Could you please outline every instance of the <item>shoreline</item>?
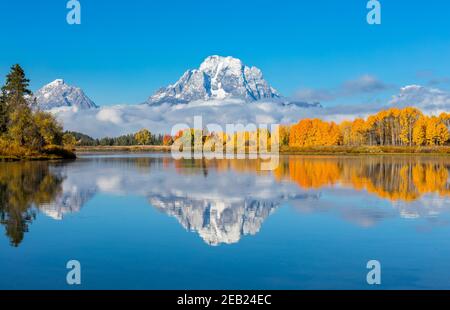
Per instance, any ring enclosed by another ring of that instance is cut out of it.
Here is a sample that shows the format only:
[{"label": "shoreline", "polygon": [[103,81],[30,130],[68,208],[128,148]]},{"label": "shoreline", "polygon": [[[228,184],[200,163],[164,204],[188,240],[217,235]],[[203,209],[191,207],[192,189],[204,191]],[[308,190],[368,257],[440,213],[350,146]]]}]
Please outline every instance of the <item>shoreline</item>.
[{"label": "shoreline", "polygon": [[[285,147],[280,148],[280,155],[364,155],[429,155],[450,156],[450,146],[417,147],[401,146],[369,146],[359,147],[337,146],[333,146],[329,147],[303,147],[301,148]],[[92,146],[75,147],[75,153],[109,153],[118,152],[141,153],[166,153],[171,152],[171,146]]]},{"label": "shoreline", "polygon": [[28,161],[42,161],[65,160],[73,160],[77,159],[75,151],[70,149],[59,147],[50,147],[45,150],[41,153],[17,154],[0,154],[0,162],[7,162]]},{"label": "shoreline", "polygon": [[92,152],[96,153],[105,152],[131,152],[129,153],[138,152],[171,152],[171,146],[161,146],[151,145],[149,146],[83,146],[75,147],[75,153],[87,153]]}]

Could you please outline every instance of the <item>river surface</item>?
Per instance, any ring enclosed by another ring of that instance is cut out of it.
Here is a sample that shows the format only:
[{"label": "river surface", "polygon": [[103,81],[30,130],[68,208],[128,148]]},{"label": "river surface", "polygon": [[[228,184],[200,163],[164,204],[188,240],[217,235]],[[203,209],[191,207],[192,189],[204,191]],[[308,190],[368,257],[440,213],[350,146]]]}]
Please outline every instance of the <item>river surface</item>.
[{"label": "river surface", "polygon": [[[450,157],[390,156],[355,157],[299,156],[281,157],[279,167],[274,171],[261,171],[258,160],[174,160],[167,154],[136,155],[118,154],[82,156],[74,162],[38,162],[0,163],[0,289],[327,289],[450,289]],[[80,261],[82,285],[68,286],[66,263],[71,260]],[[381,265],[381,285],[373,286],[367,284],[367,262],[377,260]]]}]

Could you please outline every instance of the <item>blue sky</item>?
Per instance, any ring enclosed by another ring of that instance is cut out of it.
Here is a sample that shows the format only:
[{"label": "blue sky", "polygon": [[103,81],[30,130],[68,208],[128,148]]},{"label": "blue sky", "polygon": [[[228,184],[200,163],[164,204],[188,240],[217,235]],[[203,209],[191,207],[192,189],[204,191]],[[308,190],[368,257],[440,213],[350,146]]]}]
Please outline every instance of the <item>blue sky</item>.
[{"label": "blue sky", "polygon": [[[288,0],[266,1],[247,0],[207,1],[80,0],[82,7],[82,25],[73,26],[66,24],[66,0],[33,1],[3,0],[0,5],[0,25],[3,35],[0,44],[0,75],[4,77],[13,63],[20,63],[32,80],[33,91],[56,78],[63,78],[69,83],[80,87],[99,105],[142,102],[158,88],[175,81],[187,69],[197,67],[205,57],[214,54],[238,57],[247,64],[257,66],[262,69],[267,80],[284,95],[291,96],[308,90],[332,95],[327,99],[333,104],[340,104],[386,100],[402,86],[415,83],[424,85],[434,82],[434,86],[444,89],[449,89],[450,63],[450,21],[449,17],[450,5],[449,1],[433,0],[424,2],[401,0],[382,0],[382,26],[371,26],[366,23],[366,0],[324,0],[310,1]],[[363,76],[374,78],[380,87],[374,92],[350,92]]]}]

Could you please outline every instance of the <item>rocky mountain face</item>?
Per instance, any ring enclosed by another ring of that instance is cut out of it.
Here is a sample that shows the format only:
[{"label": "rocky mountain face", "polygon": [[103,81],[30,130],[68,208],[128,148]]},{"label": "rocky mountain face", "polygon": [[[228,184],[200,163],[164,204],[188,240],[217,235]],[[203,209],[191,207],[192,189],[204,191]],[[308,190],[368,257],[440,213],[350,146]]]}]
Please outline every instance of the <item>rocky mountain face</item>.
[{"label": "rocky mountain face", "polygon": [[65,81],[61,79],[57,79],[41,88],[34,94],[34,98],[31,99],[36,101],[37,106],[43,110],[49,110],[54,108],[65,107],[74,107],[80,109],[88,109],[97,108],[97,106],[90,98],[86,96],[84,92],[79,88],[71,86],[65,83]]},{"label": "rocky mountain face", "polygon": [[265,99],[272,99],[281,98],[280,94],[265,81],[261,70],[255,67],[247,67],[241,60],[232,57],[210,56],[204,60],[198,69],[188,71],[174,84],[161,89],[155,94],[148,99],[147,103],[151,105],[159,105],[163,103],[176,104],[181,104],[199,100],[220,100],[232,98],[244,99],[249,102]]}]

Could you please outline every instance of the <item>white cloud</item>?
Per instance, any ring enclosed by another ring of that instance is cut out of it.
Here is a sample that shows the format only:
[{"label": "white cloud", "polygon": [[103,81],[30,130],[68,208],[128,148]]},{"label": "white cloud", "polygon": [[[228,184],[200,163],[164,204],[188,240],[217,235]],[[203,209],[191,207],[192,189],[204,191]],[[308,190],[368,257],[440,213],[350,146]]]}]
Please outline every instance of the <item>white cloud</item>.
[{"label": "white cloud", "polygon": [[293,124],[306,117],[318,117],[339,122],[346,119],[352,119],[356,117],[365,117],[380,110],[395,106],[399,107],[412,106],[419,108],[427,114],[436,114],[446,111],[450,111],[450,93],[437,89],[413,85],[401,88],[399,94],[394,96],[391,101],[385,104],[375,103],[352,105],[342,105],[324,108],[306,108],[293,105],[286,105],[276,102],[258,102],[250,103],[240,100],[231,99],[223,101],[200,101],[172,106],[165,104],[159,106],[137,105],[120,105],[88,110],[81,110],[66,108],[59,108],[52,111],[64,125],[65,129],[84,133],[96,138],[108,136],[116,136],[135,132],[143,128],[147,128],[155,133],[169,133],[175,124],[184,123],[192,127],[194,116],[203,116],[203,126],[213,123],[223,126],[228,123],[257,124]]},{"label": "white cloud", "polygon": [[416,85],[412,85],[403,87],[398,95],[394,96],[390,103],[395,106],[400,107],[410,106],[414,106],[429,114],[438,114],[442,112],[446,112],[450,111],[450,93],[444,91],[436,88],[432,88]]},{"label": "white cloud", "polygon": [[203,126],[213,123],[223,126],[229,123],[280,124],[296,123],[300,118],[309,117],[321,112],[322,108],[304,108],[292,105],[288,106],[274,102],[263,102],[249,103],[239,100],[195,102],[173,106],[165,104],[160,106],[136,105],[121,105],[89,110],[60,109],[52,111],[64,125],[64,129],[84,133],[96,138],[108,136],[116,136],[135,132],[143,128],[147,128],[155,133],[169,133],[175,124],[184,123],[193,127],[193,116],[203,116]]},{"label": "white cloud", "polygon": [[96,116],[97,120],[101,121],[102,122],[110,122],[117,125],[121,125],[123,122],[122,115],[122,111],[119,109],[112,107],[114,108],[106,108],[102,109],[98,112]]}]

